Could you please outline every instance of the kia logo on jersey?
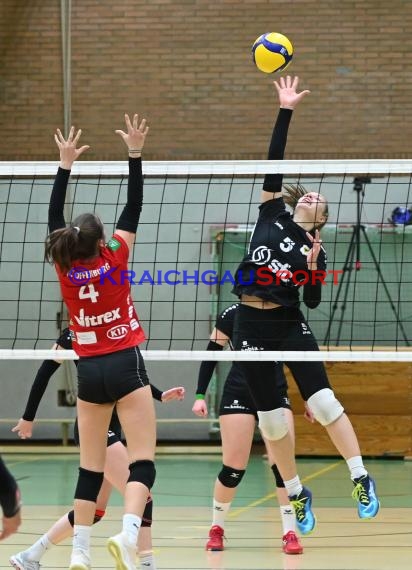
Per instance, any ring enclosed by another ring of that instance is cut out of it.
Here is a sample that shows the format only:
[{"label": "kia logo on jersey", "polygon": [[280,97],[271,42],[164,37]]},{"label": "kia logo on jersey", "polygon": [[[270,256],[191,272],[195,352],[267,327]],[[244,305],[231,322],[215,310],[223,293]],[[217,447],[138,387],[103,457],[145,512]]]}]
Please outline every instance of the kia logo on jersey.
[{"label": "kia logo on jersey", "polygon": [[129,330],[129,326],[122,324],[124,325],[119,325],[115,326],[108,330],[106,334],[109,339],[114,340],[122,339],[123,338],[128,334]]}]

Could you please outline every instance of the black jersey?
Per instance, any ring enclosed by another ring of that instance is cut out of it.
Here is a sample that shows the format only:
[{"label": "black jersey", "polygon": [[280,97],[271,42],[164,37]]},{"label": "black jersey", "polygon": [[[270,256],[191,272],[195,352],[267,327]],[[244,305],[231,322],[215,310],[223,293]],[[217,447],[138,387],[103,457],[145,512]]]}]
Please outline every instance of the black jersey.
[{"label": "black jersey", "polygon": [[[306,288],[319,288],[319,280],[314,287],[312,272],[308,270],[306,256],[313,246],[304,229],[294,222],[290,213],[286,210],[283,198],[279,198],[264,202],[259,207],[260,213],[251,238],[247,254],[237,269],[235,277],[235,285],[232,292],[239,296],[243,294],[252,295],[288,307],[299,307],[299,288],[307,282],[305,286],[305,297],[307,293]],[[317,264],[319,270],[326,271],[326,253],[322,246],[319,254]]]},{"label": "black jersey", "polygon": [[[215,328],[225,334],[229,339],[228,343],[231,350],[233,350],[232,340],[236,313],[239,306],[239,302],[224,309],[218,316],[215,324]],[[229,383],[239,385],[246,387],[245,381],[242,370],[241,363],[234,361],[227,376],[226,383]]]},{"label": "black jersey", "polygon": [[231,340],[233,336],[234,325],[235,317],[239,304],[240,303],[236,303],[227,307],[217,316],[215,326],[216,329],[224,333],[229,339],[229,346],[233,351],[233,348]]},{"label": "black jersey", "polygon": [[[215,324],[215,328],[227,336],[230,349],[233,350],[232,340],[233,336],[236,316],[239,306],[239,302],[224,309],[218,316]],[[225,382],[225,390],[231,388],[238,390],[243,390],[248,391],[241,362],[234,361],[230,369]],[[214,370],[217,363],[216,361],[204,361],[201,365],[199,372],[198,382],[196,394],[205,394],[209,385]],[[274,363],[274,376],[276,375],[278,389],[286,392],[287,388],[287,382],[281,365]]]}]

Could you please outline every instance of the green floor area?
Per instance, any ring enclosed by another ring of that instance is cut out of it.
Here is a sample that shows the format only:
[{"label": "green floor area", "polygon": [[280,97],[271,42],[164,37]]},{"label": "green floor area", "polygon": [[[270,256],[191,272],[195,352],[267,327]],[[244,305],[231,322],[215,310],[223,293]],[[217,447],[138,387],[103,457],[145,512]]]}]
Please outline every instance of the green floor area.
[{"label": "green floor area", "polygon": [[[221,467],[221,457],[217,455],[162,455],[156,460],[157,478],[153,491],[155,503],[159,506],[210,506],[214,480]],[[25,505],[68,505],[72,503],[78,468],[78,455],[25,455],[3,454],[4,459],[19,482]],[[352,487],[345,461],[338,459],[298,459],[299,477],[312,489],[316,506],[323,507],[351,507],[353,503],[351,497]],[[364,463],[376,481],[378,493],[383,507],[412,507],[412,463],[399,460],[368,460]],[[269,506],[277,503],[273,497],[274,489],[274,478],[266,460],[260,455],[252,455],[245,477],[239,488],[233,507],[238,508],[249,506]],[[110,504],[120,506],[122,501],[118,492],[113,492]]]}]

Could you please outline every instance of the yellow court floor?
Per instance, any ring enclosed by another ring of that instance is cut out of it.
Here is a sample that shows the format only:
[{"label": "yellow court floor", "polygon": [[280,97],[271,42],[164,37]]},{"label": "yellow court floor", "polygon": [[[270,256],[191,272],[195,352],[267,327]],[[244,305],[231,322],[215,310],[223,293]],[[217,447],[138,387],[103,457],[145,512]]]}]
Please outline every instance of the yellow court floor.
[{"label": "yellow court floor", "polygon": [[[271,473],[261,455],[253,456],[226,523],[226,547],[223,553],[207,553],[204,548],[211,520],[211,495],[215,476],[220,468],[221,457],[217,455],[159,456],[157,463],[158,477],[153,491],[154,507],[153,542],[158,570],[278,570],[402,570],[412,566],[412,462],[385,460],[366,461],[367,465],[376,480],[382,506],[379,515],[372,522],[364,522],[357,517],[356,506],[350,496],[351,489],[345,462],[335,459],[299,460],[299,470],[303,479],[313,492],[317,526],[312,535],[302,538],[304,553],[298,556],[283,555],[280,548],[281,534],[279,511],[275,498]],[[10,555],[24,549],[42,535],[54,521],[69,508],[77,474],[78,455],[3,455],[19,482],[24,498],[24,522],[19,533],[0,544],[0,569],[9,568],[8,559]],[[120,496],[113,494],[106,516],[93,530],[93,569],[114,568],[105,546],[107,537],[119,531],[122,512]],[[42,569],[67,568],[70,554],[70,540],[48,551],[42,561]]]}]

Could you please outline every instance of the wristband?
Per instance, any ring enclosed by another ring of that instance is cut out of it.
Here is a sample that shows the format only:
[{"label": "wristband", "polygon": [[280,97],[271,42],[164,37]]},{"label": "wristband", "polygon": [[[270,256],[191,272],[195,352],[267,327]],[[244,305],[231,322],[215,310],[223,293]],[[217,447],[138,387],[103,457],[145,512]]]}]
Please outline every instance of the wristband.
[{"label": "wristband", "polygon": [[203,400],[205,399],[205,395],[203,394],[196,394],[195,396],[195,400]]}]

